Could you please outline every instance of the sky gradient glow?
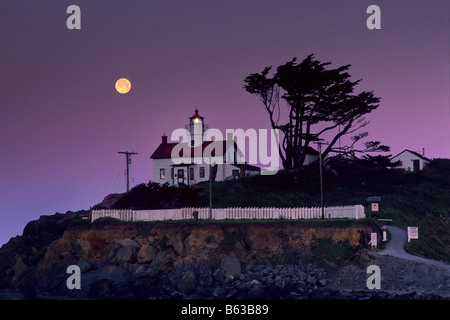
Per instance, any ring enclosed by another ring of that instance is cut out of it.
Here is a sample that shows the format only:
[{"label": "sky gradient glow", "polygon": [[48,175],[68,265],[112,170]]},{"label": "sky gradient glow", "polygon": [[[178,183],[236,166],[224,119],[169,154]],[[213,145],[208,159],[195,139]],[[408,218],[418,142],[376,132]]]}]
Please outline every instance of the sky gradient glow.
[{"label": "sky gradient glow", "polygon": [[[333,68],[350,63],[352,79],[363,79],[357,90],[372,90],[381,100],[380,107],[368,116],[369,140],[378,140],[391,147],[392,155],[406,149],[425,152],[429,158],[450,158],[449,61],[449,4],[448,0],[370,1],[219,0],[167,1],[107,0],[85,1],[0,1],[0,147],[0,216],[0,245],[22,232],[26,223],[44,214],[89,208],[102,200],[108,193],[125,191],[125,157],[118,151],[134,151],[131,173],[131,186],[148,181],[152,178],[152,165],[149,157],[161,141],[161,136],[185,125],[197,106],[210,128],[226,129],[271,128],[261,103],[243,89],[243,79],[251,73],[260,72],[267,66],[278,66],[295,57],[301,60],[311,53],[322,62],[331,62]],[[366,9],[371,3],[381,7],[381,30],[368,30]],[[68,30],[66,8],[73,3],[81,8],[81,30]],[[116,92],[114,83],[123,76],[131,81],[132,89],[127,95]]]}]

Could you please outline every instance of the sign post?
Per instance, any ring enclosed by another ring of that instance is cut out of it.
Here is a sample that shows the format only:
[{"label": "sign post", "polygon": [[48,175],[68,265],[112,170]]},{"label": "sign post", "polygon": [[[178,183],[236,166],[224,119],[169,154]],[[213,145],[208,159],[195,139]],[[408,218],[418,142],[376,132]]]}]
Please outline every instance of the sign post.
[{"label": "sign post", "polygon": [[380,211],[380,207],[379,205],[381,201],[381,197],[379,196],[371,196],[367,198],[367,202],[369,203],[369,218],[373,217],[372,216],[372,213],[379,213]]},{"label": "sign post", "polygon": [[371,234],[371,242],[370,240],[371,247],[372,249],[377,247],[377,234],[378,233],[374,232],[372,233]]},{"label": "sign post", "polygon": [[407,231],[408,241],[409,243],[411,239],[416,239],[420,238],[418,236],[418,227],[407,227]]},{"label": "sign post", "polygon": [[381,227],[383,236],[382,240],[383,242],[387,241],[387,227],[385,226],[383,226]]}]

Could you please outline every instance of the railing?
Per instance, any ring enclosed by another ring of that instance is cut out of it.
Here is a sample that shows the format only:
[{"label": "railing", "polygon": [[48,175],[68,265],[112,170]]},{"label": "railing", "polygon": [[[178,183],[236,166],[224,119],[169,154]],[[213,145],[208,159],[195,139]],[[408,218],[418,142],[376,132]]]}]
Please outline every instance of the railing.
[{"label": "railing", "polygon": [[[322,218],[322,211],[320,207],[308,208],[237,208],[213,208],[211,214],[213,220],[236,219],[318,219]],[[91,216],[91,221],[101,218],[108,217],[119,219],[123,221],[153,221],[176,220],[185,220],[192,219],[194,210],[198,212],[198,219],[210,219],[210,212],[209,208],[199,208],[189,207],[191,208],[151,210],[93,210]],[[326,219],[333,218],[339,218],[360,219],[365,218],[364,207],[360,205],[352,206],[330,207],[324,208],[324,216]]]}]

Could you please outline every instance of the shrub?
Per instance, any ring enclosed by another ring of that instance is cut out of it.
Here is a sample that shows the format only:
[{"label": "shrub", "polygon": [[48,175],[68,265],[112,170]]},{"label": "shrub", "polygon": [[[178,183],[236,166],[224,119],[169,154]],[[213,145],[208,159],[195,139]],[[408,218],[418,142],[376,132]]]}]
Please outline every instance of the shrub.
[{"label": "shrub", "polygon": [[160,209],[166,209],[196,206],[198,199],[198,191],[188,187],[182,188],[171,186],[167,183],[162,185],[154,182],[150,182],[147,184],[142,184],[138,185],[133,188],[113,205],[113,209],[133,209],[137,210]]},{"label": "shrub", "polygon": [[94,220],[92,224],[95,225],[105,225],[116,224],[123,223],[120,219],[109,217],[105,217],[101,218]]}]

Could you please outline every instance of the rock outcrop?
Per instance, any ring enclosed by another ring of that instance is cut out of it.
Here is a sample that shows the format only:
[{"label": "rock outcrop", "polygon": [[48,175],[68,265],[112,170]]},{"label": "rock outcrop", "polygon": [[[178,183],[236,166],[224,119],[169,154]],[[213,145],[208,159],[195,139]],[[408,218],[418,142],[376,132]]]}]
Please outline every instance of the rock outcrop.
[{"label": "rock outcrop", "polygon": [[[421,286],[408,277],[412,293],[401,283],[388,284],[389,292],[373,292],[365,290],[366,266],[372,262],[364,249],[369,234],[374,230],[372,224],[350,222],[345,226],[336,227],[328,224],[309,226],[299,222],[277,221],[270,223],[150,223],[83,223],[68,227],[68,217],[44,217],[41,221],[28,224],[23,236],[14,238],[0,249],[0,299],[183,299],[187,298],[210,299],[355,299],[363,297],[393,298],[408,294],[416,298],[430,297],[430,292],[420,292]],[[77,265],[80,269],[81,289],[68,289],[66,282],[69,276],[66,272],[68,265]],[[436,272],[432,274],[443,284],[433,298],[448,298],[449,276],[444,272],[441,279]],[[393,262],[384,257],[379,262],[388,265]],[[344,281],[348,277],[359,280]],[[330,252],[330,244],[335,251]],[[418,267],[423,272],[428,272]]]}]

